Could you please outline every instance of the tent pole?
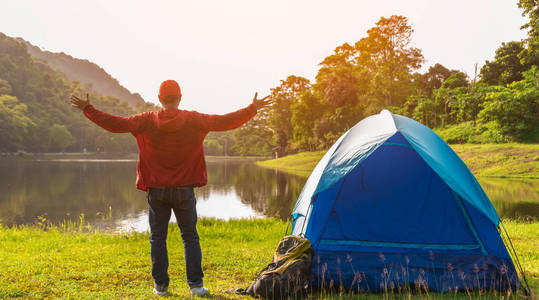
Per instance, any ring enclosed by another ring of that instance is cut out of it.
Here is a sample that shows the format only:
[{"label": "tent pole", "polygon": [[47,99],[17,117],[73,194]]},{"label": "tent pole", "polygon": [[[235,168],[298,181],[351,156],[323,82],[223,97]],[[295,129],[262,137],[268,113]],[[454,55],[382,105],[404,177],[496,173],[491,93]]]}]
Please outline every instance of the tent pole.
[{"label": "tent pole", "polygon": [[513,246],[513,244],[503,223],[501,219],[500,218],[500,222],[508,240],[514,256],[517,264],[517,266],[521,274],[526,287],[522,286],[526,296],[529,296],[531,292],[530,288],[527,281],[526,277],[519,260],[516,252]]},{"label": "tent pole", "polygon": [[288,232],[288,229],[291,223],[291,218],[289,217],[288,219],[287,226],[286,228],[283,236],[286,236]]},{"label": "tent pole", "polygon": [[[300,232],[301,237],[305,238],[305,234],[303,230],[304,230],[307,219],[307,216],[309,216],[309,213],[312,208],[312,206],[313,206],[311,202],[307,211],[306,212],[302,225],[302,228]],[[312,197],[311,200],[312,201]]]}]

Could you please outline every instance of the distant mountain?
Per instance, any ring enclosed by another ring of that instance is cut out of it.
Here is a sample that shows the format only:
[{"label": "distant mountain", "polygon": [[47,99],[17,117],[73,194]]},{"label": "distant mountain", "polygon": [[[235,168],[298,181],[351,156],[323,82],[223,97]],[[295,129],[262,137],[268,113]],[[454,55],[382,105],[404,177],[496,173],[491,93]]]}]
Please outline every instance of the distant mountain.
[{"label": "distant mountain", "polygon": [[100,94],[114,97],[126,102],[131,107],[135,109],[140,105],[143,105],[145,101],[139,93],[132,93],[124,87],[114,78],[103,69],[96,64],[87,60],[75,58],[62,52],[56,53],[42,50],[21,38],[16,39],[26,45],[27,51],[34,57],[46,61],[52,68],[64,73],[69,80],[82,82],[80,84],[91,84],[94,91]]},{"label": "distant mountain", "polygon": [[[0,32],[0,154],[21,151],[38,153],[43,152],[58,152],[62,151],[73,152],[95,151],[116,152],[137,152],[136,142],[130,134],[115,134],[107,132],[89,121],[79,110],[70,107],[69,98],[71,94],[82,94],[86,88],[82,82],[69,80],[62,71],[53,69],[47,61],[33,56],[27,50],[30,46]],[[152,103],[144,103],[139,97],[138,101],[143,103],[135,109],[129,106],[128,102],[92,90],[90,98],[93,105],[99,109],[118,116],[129,116],[144,111],[157,109]],[[108,80],[101,80],[107,82],[116,82],[113,78],[95,65],[80,60],[79,69],[101,70],[95,73],[108,76]],[[66,54],[58,54],[57,57],[66,58]],[[117,91],[120,87],[116,81]],[[88,71],[84,74],[94,74]],[[56,55],[49,53],[52,58]],[[77,67],[73,62],[73,68]],[[76,60],[71,58],[72,62]]]}]

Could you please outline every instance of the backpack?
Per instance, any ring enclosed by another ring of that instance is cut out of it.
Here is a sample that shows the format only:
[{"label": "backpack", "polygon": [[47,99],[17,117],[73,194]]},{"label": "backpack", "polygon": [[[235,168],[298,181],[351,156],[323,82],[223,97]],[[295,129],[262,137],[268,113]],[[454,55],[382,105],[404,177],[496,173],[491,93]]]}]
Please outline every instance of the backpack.
[{"label": "backpack", "polygon": [[314,253],[309,240],[295,236],[285,236],[280,241],[274,255],[273,261],[260,271],[256,279],[246,290],[240,289],[236,290],[236,293],[266,299],[275,299],[302,298],[307,295],[307,291],[311,270],[312,261]]}]

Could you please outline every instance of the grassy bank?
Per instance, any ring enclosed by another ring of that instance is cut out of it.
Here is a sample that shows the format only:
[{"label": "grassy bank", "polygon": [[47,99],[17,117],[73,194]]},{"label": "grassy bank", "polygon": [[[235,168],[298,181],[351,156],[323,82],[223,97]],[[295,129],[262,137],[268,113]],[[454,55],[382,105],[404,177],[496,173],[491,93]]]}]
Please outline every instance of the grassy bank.
[{"label": "grassy bank", "polygon": [[258,165],[264,167],[280,170],[293,174],[298,175],[304,177],[308,177],[316,165],[326,152],[327,151],[316,151],[314,152],[304,152],[292,155],[285,156],[280,158],[262,161],[257,162]]},{"label": "grassy bank", "polygon": [[[148,233],[140,233],[78,232],[80,227],[75,226],[67,231],[55,228],[45,230],[36,227],[0,228],[0,298],[84,298],[88,299],[135,298],[140,299],[157,298],[152,293],[152,282],[150,265]],[[220,299],[236,297],[222,292],[227,289],[249,286],[258,271],[270,261],[274,250],[285,229],[286,224],[277,220],[260,220],[222,221],[203,219],[198,225],[203,253],[203,266],[205,273],[205,283],[212,292],[212,297]],[[537,294],[539,287],[539,241],[536,236],[539,231],[539,223],[526,224],[507,220],[506,226],[511,235],[522,264]],[[185,278],[185,269],[183,259],[183,248],[178,228],[171,224],[168,240],[170,263],[169,271],[171,276],[171,296],[175,298],[187,298],[189,294]],[[431,293],[428,298],[469,298],[467,294],[453,295],[439,295]],[[360,298],[378,299],[381,294],[367,295]],[[427,299],[424,295],[412,295],[412,298]]]},{"label": "grassy bank", "polygon": [[[509,143],[507,144],[458,144],[450,145],[456,153],[460,156],[470,169],[475,176],[492,177],[527,178],[535,179],[539,178],[539,144],[527,144]],[[282,170],[291,173],[307,177],[326,151],[318,151],[316,152],[305,152],[276,159],[259,162],[257,162],[260,166]]]},{"label": "grassy bank", "polygon": [[[119,298],[140,299],[153,298],[148,233],[79,233],[77,226],[67,232],[58,229],[46,230],[33,227],[23,227],[19,229],[0,228],[0,299],[12,297],[35,298],[62,298],[113,299]],[[203,264],[206,284],[214,294],[223,295],[220,291],[233,288],[246,287],[254,277],[259,269],[270,261],[278,241],[283,234],[286,226],[283,222],[275,220],[248,220],[224,222],[207,219],[201,219],[198,226],[203,252]],[[177,297],[187,297],[189,293],[185,278],[184,254],[179,229],[174,225],[170,226],[168,240],[168,247],[170,260],[171,294]]]}]

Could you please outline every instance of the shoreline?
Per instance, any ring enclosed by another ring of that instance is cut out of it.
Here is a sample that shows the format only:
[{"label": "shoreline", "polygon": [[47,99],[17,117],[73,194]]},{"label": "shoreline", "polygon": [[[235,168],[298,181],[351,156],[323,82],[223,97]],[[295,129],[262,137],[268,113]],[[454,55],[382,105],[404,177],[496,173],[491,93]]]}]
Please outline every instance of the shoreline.
[{"label": "shoreline", "polygon": [[[24,160],[47,161],[108,161],[112,162],[117,161],[138,161],[138,153],[105,152],[76,152],[54,153],[37,153],[17,152],[15,153],[0,153],[0,160],[17,160],[15,159]],[[231,160],[265,160],[270,157],[264,156],[219,156],[205,155],[206,161],[224,160],[222,159]]]},{"label": "shoreline", "polygon": [[[539,179],[539,144],[505,143],[507,144],[451,144],[449,145],[461,158],[476,177],[502,178],[515,179],[530,179],[534,180]],[[303,177],[308,177],[318,162],[327,151],[306,152],[301,152],[297,154],[288,155],[280,158],[256,162],[259,166],[285,172]]]}]

